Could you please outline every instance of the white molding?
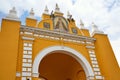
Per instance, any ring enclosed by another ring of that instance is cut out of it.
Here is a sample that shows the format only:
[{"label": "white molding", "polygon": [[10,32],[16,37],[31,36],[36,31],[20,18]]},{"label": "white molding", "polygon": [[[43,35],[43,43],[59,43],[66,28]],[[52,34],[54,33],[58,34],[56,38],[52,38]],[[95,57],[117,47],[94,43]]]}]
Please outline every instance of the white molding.
[{"label": "white molding", "polygon": [[27,45],[29,44],[24,42],[24,46],[29,46]]},{"label": "white molding", "polygon": [[22,76],[31,76],[31,72],[22,72]]},{"label": "white molding", "polygon": [[100,71],[100,69],[98,68],[93,68],[95,72],[96,71]]},{"label": "white molding", "polygon": [[95,75],[96,79],[100,79],[104,80],[104,77],[102,76],[96,76]]},{"label": "white molding", "polygon": [[32,64],[30,63],[23,63],[23,65],[21,66],[26,67],[32,67]]},{"label": "white molding", "polygon": [[32,50],[32,47],[24,47],[24,50]]},{"label": "white molding", "polygon": [[94,64],[92,65],[94,69],[94,67],[99,67],[98,64]]},{"label": "white molding", "polygon": [[22,39],[27,40],[34,40],[34,38],[26,37],[22,37]]},{"label": "white molding", "polygon": [[21,22],[19,18],[11,18],[5,17],[7,18],[3,18],[3,19],[15,21]]},{"label": "white molding", "polygon": [[98,64],[98,62],[96,61],[92,61],[92,64]]},{"label": "white molding", "polygon": [[21,73],[20,72],[16,72],[16,77],[21,77]]},{"label": "white molding", "polygon": [[39,73],[32,73],[32,77],[38,77],[39,75]]},{"label": "white molding", "polygon": [[23,62],[27,62],[27,59],[23,59]]},{"label": "white molding", "polygon": [[94,80],[94,76],[89,76],[88,75],[87,80]]},{"label": "white molding", "polygon": [[[54,39],[56,38],[56,40],[60,40],[56,37],[61,36],[65,41],[65,39],[69,40],[69,38],[72,42],[72,40],[76,40],[76,42],[80,42],[78,41],[82,42],[81,41],[87,42],[85,41],[89,42],[87,41],[92,42],[93,42],[97,39],[90,37],[82,36],[73,34],[60,32],[52,30],[48,30],[37,28],[28,27],[23,25],[22,25],[20,29],[21,32],[30,32],[34,34],[33,36],[44,38],[46,38],[45,36],[50,36],[48,37],[47,38],[51,39],[49,38]],[[54,38],[51,38],[52,37]]]},{"label": "white molding", "polygon": [[27,71],[32,71],[32,68],[27,68]]},{"label": "white molding", "polygon": [[27,54],[27,51],[25,50],[24,49],[23,54]]},{"label": "white molding", "polygon": [[96,49],[95,48],[94,46],[86,46],[86,48],[92,49]]},{"label": "white molding", "polygon": [[91,59],[92,58],[96,58],[96,55],[90,54]]},{"label": "white molding", "polygon": [[30,43],[27,45],[30,47],[32,47],[32,44]]},{"label": "white molding", "polygon": [[33,64],[33,68],[32,72],[35,73],[40,73],[38,72],[39,66],[39,65],[42,59],[47,55],[54,51],[64,51],[64,54],[70,55],[71,56],[77,60],[82,66],[85,71],[87,77],[88,76],[94,76],[94,74],[92,68],[90,64],[85,57],[81,54],[79,54],[81,53],[71,48],[64,46],[65,47],[59,46],[52,46],[47,48],[46,48],[40,52],[38,54],[35,58]]},{"label": "white molding", "polygon": [[32,51],[28,51],[28,54],[32,54]]},{"label": "white molding", "polygon": [[32,55],[23,55],[23,58],[32,58]]},{"label": "white molding", "polygon": [[22,80],[26,80],[26,77],[22,77]]},{"label": "white molding", "polygon": [[32,61],[32,59],[28,59],[28,62],[31,63]]},{"label": "white molding", "polygon": [[22,71],[27,71],[27,69],[26,68],[22,68]]}]

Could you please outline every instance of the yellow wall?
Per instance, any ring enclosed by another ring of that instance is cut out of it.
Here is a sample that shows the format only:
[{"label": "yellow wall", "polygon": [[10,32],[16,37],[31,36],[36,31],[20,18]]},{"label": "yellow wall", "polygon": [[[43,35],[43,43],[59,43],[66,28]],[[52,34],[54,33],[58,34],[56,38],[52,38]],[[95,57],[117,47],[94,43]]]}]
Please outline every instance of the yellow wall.
[{"label": "yellow wall", "polygon": [[76,50],[82,54],[84,56],[85,56],[88,61],[90,61],[88,53],[86,47],[86,45],[82,44],[84,45],[75,43],[66,42],[62,43],[61,41],[53,40],[46,39],[42,38],[44,39],[40,38],[36,38],[34,41],[33,47],[34,45],[33,50],[33,60],[34,60],[38,53],[42,50],[48,47],[53,46],[59,45],[66,46],[70,47]]},{"label": "yellow wall", "polygon": [[120,80],[120,69],[117,62],[115,57],[111,46],[108,38],[107,35],[101,34],[96,34],[95,33],[94,38],[96,38],[95,47],[96,47],[95,52],[96,50],[96,54],[98,61],[101,71],[102,74],[105,78],[105,80]]},{"label": "yellow wall", "polygon": [[90,36],[90,34],[88,29],[80,29],[81,32],[83,36],[91,37]]},{"label": "yellow wall", "polygon": [[20,22],[13,21],[4,19],[2,21],[2,31],[0,33],[0,80],[15,80],[16,74],[16,66],[17,58],[18,50],[19,34]]},{"label": "yellow wall", "polygon": [[35,27],[37,26],[37,20],[36,19],[26,18],[26,26]]}]

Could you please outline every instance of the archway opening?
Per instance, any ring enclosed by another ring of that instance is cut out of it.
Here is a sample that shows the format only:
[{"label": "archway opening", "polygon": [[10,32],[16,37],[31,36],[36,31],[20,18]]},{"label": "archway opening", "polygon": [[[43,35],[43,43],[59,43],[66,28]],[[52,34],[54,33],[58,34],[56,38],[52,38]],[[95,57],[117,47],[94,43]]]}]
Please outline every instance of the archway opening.
[{"label": "archway opening", "polygon": [[39,65],[39,73],[40,73],[39,77],[41,77],[41,76],[45,78],[47,80],[86,80],[86,77],[85,72],[81,65],[76,59],[69,55],[68,54],[70,53],[65,54],[61,52],[53,52],[48,54],[42,59],[42,60]]}]

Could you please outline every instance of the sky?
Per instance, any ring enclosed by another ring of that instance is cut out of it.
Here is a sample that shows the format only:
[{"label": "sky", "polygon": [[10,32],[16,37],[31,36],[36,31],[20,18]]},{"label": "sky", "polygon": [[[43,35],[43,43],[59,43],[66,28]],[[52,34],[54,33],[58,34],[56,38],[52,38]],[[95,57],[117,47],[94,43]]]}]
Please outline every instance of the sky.
[{"label": "sky", "polygon": [[120,0],[0,0],[0,25],[1,23],[1,19],[5,17],[9,12],[9,11],[12,7],[16,7],[18,17],[19,17],[22,22],[23,26],[25,23],[25,19],[29,14],[30,9],[33,8],[35,13],[35,16],[38,21],[40,21],[42,13],[44,12],[45,6],[47,6],[49,10],[49,13],[51,13],[52,9],[54,12],[55,8],[55,4],[57,3],[60,9],[60,11],[64,13],[64,17],[67,17],[67,12],[69,11],[72,16],[76,21],[76,24],[79,28],[80,26],[80,18],[84,23],[85,27],[91,31],[92,26],[91,23],[94,22],[98,27],[98,28],[106,34],[108,34],[108,36],[116,57],[120,67],[120,35],[119,37],[120,31]]}]

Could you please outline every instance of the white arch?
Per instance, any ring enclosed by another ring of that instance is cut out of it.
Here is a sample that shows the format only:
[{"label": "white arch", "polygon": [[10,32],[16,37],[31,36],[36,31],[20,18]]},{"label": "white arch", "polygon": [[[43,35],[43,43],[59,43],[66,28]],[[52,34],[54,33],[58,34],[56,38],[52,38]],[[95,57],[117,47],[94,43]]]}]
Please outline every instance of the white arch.
[{"label": "white arch", "polygon": [[38,77],[39,75],[38,68],[39,70],[39,65],[41,61],[43,58],[44,57],[48,54],[49,54],[54,51],[62,51],[69,52],[69,54],[68,53],[64,53],[67,54],[75,58],[81,65],[83,68],[87,77],[94,76],[93,70],[92,69],[89,63],[82,54],[81,54],[77,51],[73,49],[68,47],[56,46],[52,46],[47,48],[46,48],[40,52],[39,53],[35,58],[34,62],[33,63],[33,67],[32,74],[33,72],[33,77]]}]

